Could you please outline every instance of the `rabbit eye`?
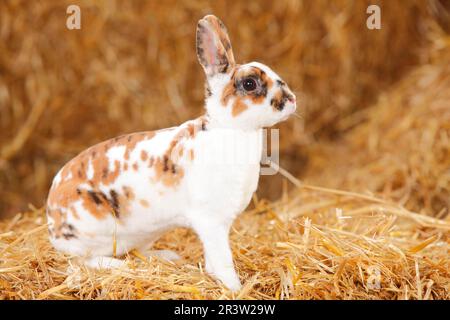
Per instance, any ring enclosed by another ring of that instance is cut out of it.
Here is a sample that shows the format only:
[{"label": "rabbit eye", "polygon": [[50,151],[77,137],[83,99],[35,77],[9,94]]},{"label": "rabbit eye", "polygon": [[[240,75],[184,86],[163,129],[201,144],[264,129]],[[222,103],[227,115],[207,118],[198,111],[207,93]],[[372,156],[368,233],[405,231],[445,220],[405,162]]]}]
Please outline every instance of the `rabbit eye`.
[{"label": "rabbit eye", "polygon": [[256,89],[257,85],[255,79],[251,78],[247,78],[243,80],[243,88],[247,91],[252,91]]}]

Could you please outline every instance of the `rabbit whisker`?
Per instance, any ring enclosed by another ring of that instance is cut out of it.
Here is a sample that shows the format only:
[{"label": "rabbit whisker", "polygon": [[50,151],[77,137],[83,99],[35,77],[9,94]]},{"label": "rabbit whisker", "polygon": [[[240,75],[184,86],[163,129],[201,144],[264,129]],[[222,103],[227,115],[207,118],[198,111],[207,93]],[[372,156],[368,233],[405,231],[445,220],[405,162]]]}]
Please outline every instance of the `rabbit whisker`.
[{"label": "rabbit whisker", "polygon": [[298,118],[302,120],[304,120],[303,116],[299,114],[296,112],[294,112],[293,115]]}]

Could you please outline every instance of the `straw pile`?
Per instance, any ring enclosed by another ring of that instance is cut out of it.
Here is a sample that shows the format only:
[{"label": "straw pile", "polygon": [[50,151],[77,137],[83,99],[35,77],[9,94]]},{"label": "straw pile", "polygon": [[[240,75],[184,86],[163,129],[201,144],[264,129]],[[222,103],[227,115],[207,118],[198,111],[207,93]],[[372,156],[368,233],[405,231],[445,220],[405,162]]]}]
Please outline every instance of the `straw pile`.
[{"label": "straw pile", "polygon": [[[305,157],[301,143],[311,141],[307,138],[336,136],[339,119],[374,102],[378,94],[404,75],[407,69],[420,61],[419,51],[426,43],[423,33],[430,16],[427,3],[421,0],[379,2],[382,8],[382,29],[374,31],[366,29],[366,7],[374,2],[369,0],[315,1],[203,1],[77,1],[82,11],[81,30],[67,30],[66,25],[66,7],[75,1],[0,1],[0,216],[11,215],[27,208],[27,202],[42,207],[52,178],[59,168],[80,151],[98,142],[124,133],[168,127],[199,115],[202,111],[204,77],[195,55],[195,27],[199,18],[208,13],[214,13],[223,19],[229,30],[236,57],[241,63],[259,59],[275,69],[298,95],[305,124],[299,119],[281,125],[283,159],[289,170],[299,174],[304,166],[297,159]],[[265,183],[266,195],[279,198],[278,186],[268,189],[273,180]]]},{"label": "straw pile", "polygon": [[450,270],[449,251],[450,221],[444,221],[414,213],[371,197],[346,194],[338,191],[320,190],[306,186],[292,196],[285,195],[282,201],[274,203],[255,200],[255,208],[245,213],[234,225],[231,240],[238,271],[244,283],[243,289],[234,296],[202,272],[203,262],[201,244],[189,230],[179,229],[169,233],[155,247],[176,250],[184,259],[174,264],[156,258],[146,262],[134,256],[128,257],[128,269],[109,271],[92,271],[54,251],[49,244],[42,209],[15,216],[15,219],[0,224],[0,298],[9,299],[186,299],[226,299],[230,298],[265,299],[450,299]]},{"label": "straw pile", "polygon": [[428,62],[415,69],[403,79],[391,90],[381,95],[375,105],[341,121],[340,125],[351,125],[358,121],[357,127],[349,132],[339,143],[325,143],[312,146],[311,155],[311,162],[307,172],[308,181],[327,186],[362,191],[379,192],[386,198],[392,199],[412,210],[440,217],[448,216],[450,206],[450,35],[443,35],[434,39]]},{"label": "straw pile", "polygon": [[[450,299],[450,283],[450,14],[441,1],[381,1],[383,29],[375,32],[364,28],[368,1],[242,2],[186,3],[159,2],[82,2],[84,32],[72,32],[64,29],[66,2],[0,2],[0,214],[22,212],[0,222],[0,299],[232,299]],[[245,61],[258,59],[274,67],[300,96],[303,120],[294,118],[281,126],[281,167],[279,177],[265,177],[248,210],[235,221],[231,235],[231,243],[237,268],[244,286],[240,292],[232,294],[203,272],[202,246],[195,234],[185,229],[174,230],[157,242],[156,248],[176,250],[182,257],[182,261],[172,263],[155,258],[145,262],[136,251],[128,257],[128,269],[109,271],[94,271],[84,268],[79,262],[55,251],[48,241],[43,204],[50,180],[58,168],[80,150],[98,141],[121,133],[173,125],[201,112],[202,75],[193,54],[194,27],[198,17],[210,12],[222,16],[229,29],[236,56]],[[264,200],[270,194],[275,201]]]}]

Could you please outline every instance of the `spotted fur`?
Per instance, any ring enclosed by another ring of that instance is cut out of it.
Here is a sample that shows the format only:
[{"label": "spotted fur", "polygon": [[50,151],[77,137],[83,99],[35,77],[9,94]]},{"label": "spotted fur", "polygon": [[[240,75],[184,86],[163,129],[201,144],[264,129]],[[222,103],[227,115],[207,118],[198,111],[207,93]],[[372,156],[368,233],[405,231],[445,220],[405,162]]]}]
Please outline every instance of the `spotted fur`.
[{"label": "spotted fur", "polygon": [[[133,249],[145,249],[167,230],[180,226],[194,228],[204,246],[206,271],[216,276],[233,291],[240,287],[240,281],[234,269],[228,242],[228,232],[235,217],[244,210],[257,186],[260,168],[259,164],[262,150],[262,128],[286,119],[295,109],[295,97],[284,81],[268,67],[259,63],[236,64],[227,32],[222,22],[214,16],[208,15],[199,21],[197,28],[197,57],[206,74],[205,95],[206,115],[172,128],[123,135],[98,144],[85,150],[66,164],[56,175],[51,186],[47,202],[47,213],[50,241],[59,250],[84,257],[87,265],[102,268],[104,260],[117,267],[123,262],[112,257],[122,255]],[[249,78],[255,83],[254,89],[248,89]]]}]

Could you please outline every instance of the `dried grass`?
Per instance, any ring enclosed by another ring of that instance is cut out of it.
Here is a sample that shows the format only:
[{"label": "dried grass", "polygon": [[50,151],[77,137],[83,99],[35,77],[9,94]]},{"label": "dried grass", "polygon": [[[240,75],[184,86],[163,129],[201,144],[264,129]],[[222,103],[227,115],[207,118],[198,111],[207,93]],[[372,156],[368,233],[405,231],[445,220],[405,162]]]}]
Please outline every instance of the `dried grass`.
[{"label": "dried grass", "polygon": [[310,183],[359,191],[367,190],[382,194],[384,198],[392,199],[412,210],[441,217],[448,216],[450,208],[450,35],[439,33],[433,37],[434,41],[429,53],[429,61],[414,69],[389,91],[380,95],[378,102],[370,107],[341,121],[341,125],[353,126],[357,122],[356,126],[348,132],[340,143],[325,143],[313,145],[310,151],[312,161],[305,175]]},{"label": "dried grass", "polygon": [[168,248],[177,251],[184,259],[173,264],[156,258],[145,262],[138,255],[126,257],[130,268],[110,271],[93,271],[55,251],[48,241],[43,210],[32,210],[0,224],[0,298],[7,299],[260,299],[450,299],[450,266],[449,251],[450,221],[437,219],[415,213],[371,196],[348,193],[303,185],[293,192],[284,195],[282,200],[271,203],[255,199],[255,206],[240,217],[233,226],[231,241],[237,267],[245,287],[234,296],[204,273],[201,244],[192,232],[185,229],[178,229],[168,234],[156,244],[156,248]]}]

